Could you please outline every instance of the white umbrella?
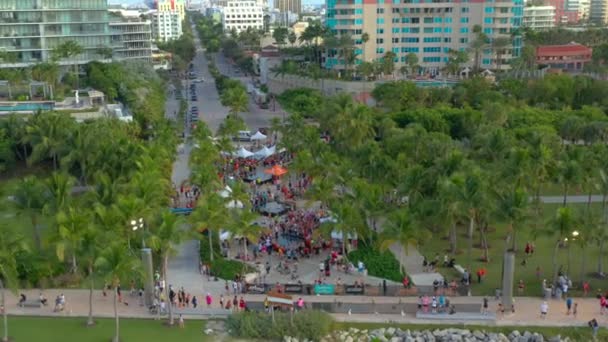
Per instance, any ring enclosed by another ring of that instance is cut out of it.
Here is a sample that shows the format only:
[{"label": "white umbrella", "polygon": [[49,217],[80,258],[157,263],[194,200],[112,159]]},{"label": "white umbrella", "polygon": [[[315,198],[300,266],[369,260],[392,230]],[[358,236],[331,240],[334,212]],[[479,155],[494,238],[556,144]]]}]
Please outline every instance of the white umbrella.
[{"label": "white umbrella", "polygon": [[259,131],[258,131],[253,135],[251,136],[250,140],[263,140],[267,138],[267,136],[263,134]]},{"label": "white umbrella", "polygon": [[231,200],[233,201],[229,201],[226,205],[226,208],[233,209],[233,208],[240,209],[244,208],[244,206],[242,202],[238,200]]},{"label": "white umbrella", "polygon": [[242,158],[247,158],[252,156],[255,154],[242,147],[236,152],[236,156]]}]

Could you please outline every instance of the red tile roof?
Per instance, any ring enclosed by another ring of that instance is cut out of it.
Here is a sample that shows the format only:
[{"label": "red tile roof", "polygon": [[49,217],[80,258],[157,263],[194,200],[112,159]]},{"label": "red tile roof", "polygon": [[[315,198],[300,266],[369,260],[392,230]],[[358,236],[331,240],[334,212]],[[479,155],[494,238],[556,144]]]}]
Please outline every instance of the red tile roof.
[{"label": "red tile roof", "polygon": [[590,54],[592,53],[592,49],[580,44],[569,44],[565,45],[549,45],[541,46],[537,47],[536,52],[537,56],[556,56],[573,55]]}]

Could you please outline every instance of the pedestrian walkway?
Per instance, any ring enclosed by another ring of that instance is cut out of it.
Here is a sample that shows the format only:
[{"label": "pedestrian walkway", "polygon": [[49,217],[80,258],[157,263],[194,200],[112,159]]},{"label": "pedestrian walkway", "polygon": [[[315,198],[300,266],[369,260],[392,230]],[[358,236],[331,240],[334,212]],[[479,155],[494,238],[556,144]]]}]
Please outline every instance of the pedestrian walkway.
[{"label": "pedestrian walkway", "polygon": [[[566,305],[564,300],[548,300],[549,307],[547,319],[540,319],[540,306],[543,300],[535,297],[520,297],[515,299],[516,313],[508,313],[503,316],[498,313],[496,321],[482,322],[478,324],[490,325],[513,326],[585,326],[588,321],[595,317],[603,327],[608,323],[608,315],[599,315],[599,300],[592,298],[579,298],[574,301],[578,303],[578,316],[566,315]],[[49,299],[50,305],[42,308],[21,308],[17,306],[18,296],[8,292],[6,298],[9,315],[24,316],[76,317],[84,317],[88,315],[89,291],[85,289],[69,290],[50,289],[44,291],[45,296]],[[396,306],[417,303],[417,297],[400,297],[336,296],[301,296],[306,304],[317,303],[338,304],[346,307],[349,303],[392,304]],[[432,324],[455,324],[449,321],[416,319],[414,314],[408,313],[404,315],[389,315],[380,313],[363,315],[333,314],[334,318],[340,321],[357,322]],[[128,289],[123,289],[123,303],[119,304],[118,309],[120,317],[154,319],[155,315],[150,314],[146,308],[139,305],[138,297],[129,295]],[[101,290],[95,290],[93,299],[94,311],[94,317],[113,317],[113,301],[112,292],[108,293],[107,298],[103,296]],[[452,304],[477,304],[481,310],[482,297],[454,297],[450,299]],[[53,300],[60,292],[66,295],[66,310],[57,313],[53,312]],[[247,302],[262,302],[266,295],[242,295]],[[29,299],[38,298],[39,293],[36,289],[23,291]],[[222,292],[213,292],[214,300],[212,308],[219,308],[217,299]],[[490,299],[490,312],[496,312],[497,306],[497,301]],[[204,298],[203,289],[191,292],[202,300]],[[191,319],[205,319],[202,315],[195,315]],[[209,282],[203,280],[203,287],[209,286]]]}]

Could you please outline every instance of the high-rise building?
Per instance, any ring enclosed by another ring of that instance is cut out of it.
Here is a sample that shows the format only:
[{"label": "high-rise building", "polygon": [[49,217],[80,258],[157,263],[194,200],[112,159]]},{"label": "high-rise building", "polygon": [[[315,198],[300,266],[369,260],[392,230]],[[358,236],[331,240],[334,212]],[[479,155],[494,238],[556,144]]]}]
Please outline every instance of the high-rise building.
[{"label": "high-rise building", "polygon": [[264,27],[263,8],[257,1],[230,0],[223,9],[222,14],[222,24],[225,32],[228,32],[234,29],[238,32],[246,30],[249,28],[257,30],[262,30]]},{"label": "high-rise building", "polygon": [[604,26],[608,24],[608,0],[591,0],[589,16],[590,21],[598,25]]},{"label": "high-rise building", "polygon": [[183,21],[185,18],[185,9],[186,7],[183,1],[184,0],[160,0],[156,5],[156,9],[160,12],[170,12],[177,11],[179,14],[180,19]]},{"label": "high-rise building", "polygon": [[290,12],[296,14],[300,14],[302,9],[301,4],[301,0],[274,0],[274,8],[278,9],[281,13],[286,12]]},{"label": "high-rise building", "polygon": [[147,20],[143,20],[138,17],[126,17],[114,14],[110,16],[110,20],[111,40],[114,47],[113,52],[113,58],[121,60],[129,60],[136,59],[152,61],[152,34],[151,21]]},{"label": "high-rise building", "polygon": [[182,21],[178,11],[162,11],[158,10],[151,13],[152,26],[153,38],[158,41],[164,42],[180,38],[182,34]]},{"label": "high-rise building", "polygon": [[565,8],[566,12],[577,12],[577,20],[585,20],[589,19],[590,0],[566,0]]},{"label": "high-rise building", "polygon": [[67,41],[76,41],[83,49],[83,53],[77,56],[72,57],[69,63],[79,62],[84,63],[100,58],[100,47],[110,47],[110,35],[107,0],[0,0],[0,49],[14,54],[14,61],[8,61],[0,62],[0,67],[7,66],[26,66],[51,59],[53,49]]},{"label": "high-rise building", "polygon": [[534,30],[547,30],[555,27],[555,8],[552,6],[528,6],[524,8],[523,25],[524,26]]},{"label": "high-rise building", "polygon": [[[436,73],[444,67],[450,56],[450,51],[467,51],[470,43],[476,39],[477,35],[474,31],[477,26],[492,41],[501,36],[510,39],[511,45],[496,51],[490,46],[483,50],[480,60],[480,67],[486,69],[494,69],[499,65],[503,68],[508,68],[508,62],[511,58],[519,56],[521,48],[521,37],[511,35],[522,25],[523,11],[523,0],[512,0],[490,1],[486,0],[466,1],[438,0],[427,1],[411,0],[394,1],[372,0],[327,0],[326,26],[338,35],[348,34],[354,39],[359,61],[372,61],[380,59],[389,51],[395,53],[396,69],[406,64],[406,56],[410,53],[416,54],[421,68],[427,73]],[[325,61],[326,68],[342,68],[342,62],[337,51],[330,51]],[[367,42],[362,42],[364,32],[368,38]],[[497,64],[497,55],[501,60]]]}]

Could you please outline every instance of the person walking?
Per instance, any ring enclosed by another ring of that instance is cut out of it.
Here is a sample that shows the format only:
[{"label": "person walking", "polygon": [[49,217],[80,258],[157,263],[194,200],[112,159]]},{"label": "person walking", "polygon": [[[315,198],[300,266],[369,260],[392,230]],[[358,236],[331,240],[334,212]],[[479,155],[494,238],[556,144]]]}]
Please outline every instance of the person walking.
[{"label": "person walking", "polygon": [[299,311],[303,310],[304,306],[304,300],[300,297],[297,302],[298,311]]},{"label": "person walking", "polygon": [[576,319],[578,308],[578,304],[579,303],[575,302],[573,308],[573,315]]},{"label": "person walking", "polygon": [[234,310],[237,311],[238,311],[239,306],[239,302],[237,296],[235,295],[232,301],[232,305]]},{"label": "person walking", "polygon": [[546,319],[546,317],[548,310],[548,305],[546,301],[543,301],[540,306],[541,316],[542,319]]},{"label": "person walking", "polygon": [[483,303],[482,307],[483,305],[482,313],[483,315],[487,315],[488,311],[488,301],[487,297],[484,297],[483,299]]},{"label": "person walking", "polygon": [[206,302],[208,309],[211,306],[212,302],[212,297],[210,293],[207,293],[206,298]]},{"label": "person walking", "polygon": [[219,302],[221,308],[224,308],[224,299],[223,295],[220,295]]},{"label": "person walking", "polygon": [[191,301],[192,303],[193,308],[195,308],[196,310],[198,303],[198,301],[196,296],[193,296]]},{"label": "person walking", "polygon": [[246,307],[246,304],[244,298],[241,296],[239,303],[239,310],[241,311],[245,311]]},{"label": "person walking", "polygon": [[597,333],[599,329],[599,325],[596,319],[594,318],[588,323],[592,330],[592,335],[594,340],[596,340],[597,336]]},{"label": "person walking", "polygon": [[571,297],[569,295],[566,300],[567,311],[567,315],[570,315],[572,307],[573,301]]},{"label": "person walking", "polygon": [[185,326],[184,319],[181,313],[179,316],[179,327],[183,329]]}]

